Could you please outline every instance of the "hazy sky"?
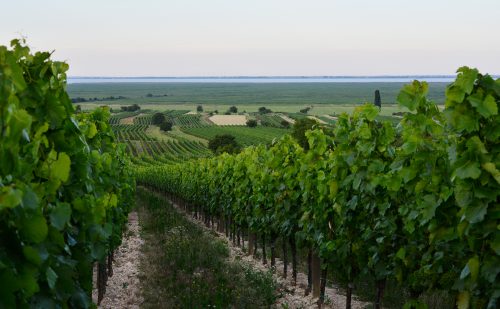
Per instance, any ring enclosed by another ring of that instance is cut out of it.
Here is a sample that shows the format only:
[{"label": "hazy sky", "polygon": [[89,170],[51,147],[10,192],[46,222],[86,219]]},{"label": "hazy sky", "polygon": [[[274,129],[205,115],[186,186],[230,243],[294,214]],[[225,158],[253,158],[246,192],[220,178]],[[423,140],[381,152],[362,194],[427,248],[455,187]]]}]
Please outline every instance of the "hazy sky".
[{"label": "hazy sky", "polygon": [[418,74],[452,74],[459,66],[468,65],[493,74],[500,74],[500,0],[256,0],[45,0],[0,0],[0,45],[6,45],[13,37],[27,36],[29,46],[37,50],[55,50],[54,58],[69,62],[71,76],[220,76],[243,75],[377,75]]}]

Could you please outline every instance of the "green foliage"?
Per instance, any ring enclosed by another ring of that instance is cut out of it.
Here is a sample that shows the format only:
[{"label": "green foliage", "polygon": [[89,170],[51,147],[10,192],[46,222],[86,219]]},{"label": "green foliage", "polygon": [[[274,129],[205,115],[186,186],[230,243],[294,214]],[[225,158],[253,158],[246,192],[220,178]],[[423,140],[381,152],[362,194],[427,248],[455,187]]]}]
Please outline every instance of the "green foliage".
[{"label": "green foliage", "polygon": [[307,107],[302,109],[301,108],[300,113],[306,114],[310,111],[311,107]]},{"label": "green foliage", "polygon": [[159,264],[157,268],[145,270],[145,278],[141,283],[145,297],[144,308],[267,308],[273,304],[276,299],[276,288],[271,272],[258,272],[236,261],[230,261],[228,247],[222,240],[212,235],[191,221],[162,198],[142,189],[138,191],[138,204],[142,206],[140,212],[143,231],[147,233],[146,242],[145,259],[154,261]]},{"label": "green foliage", "polygon": [[170,131],[172,130],[172,126],[173,126],[172,122],[168,121],[165,121],[161,123],[160,126],[159,126],[162,131]]},{"label": "green foliage", "polygon": [[74,115],[74,108],[65,90],[68,64],[50,61],[50,53],[44,52],[31,53],[21,40],[13,40],[10,49],[0,45],[0,240],[0,308],[49,307],[91,307],[92,263],[105,258],[108,252],[119,245],[123,226],[126,221],[133,191],[133,183],[124,154],[124,150],[114,142],[114,136],[108,123],[110,113],[105,107],[89,114],[81,113]]},{"label": "green foliage", "polygon": [[137,104],[132,104],[134,105],[126,106],[121,106],[121,110],[127,112],[134,112],[140,110],[140,106]]},{"label": "green foliage", "polygon": [[375,89],[374,105],[378,107],[379,107],[379,109],[381,108],[381,104],[382,104],[381,100],[380,91],[377,89],[376,91]]},{"label": "green foliage", "polygon": [[202,105],[198,105],[197,108],[197,112],[203,112],[203,108]]},{"label": "green foliage", "polygon": [[292,128],[292,135],[296,140],[305,150],[309,150],[309,143],[306,136],[306,131],[310,130],[319,124],[316,120],[308,118],[303,118],[301,119],[297,119]]},{"label": "green foliage", "polygon": [[246,146],[262,144],[269,144],[286,134],[290,133],[290,130],[287,130],[279,128],[259,126],[255,128],[250,128],[246,126],[217,126],[213,125],[211,126],[182,128],[182,131],[195,136],[209,140],[213,139],[216,135],[229,134],[235,136],[237,142],[242,146]]},{"label": "green foliage", "polygon": [[221,135],[217,135],[212,139],[209,141],[208,148],[217,154],[226,152],[227,153],[235,153],[239,152],[240,148],[240,147],[236,141],[235,137],[229,134],[223,134]]},{"label": "green foliage", "polygon": [[155,125],[161,125],[164,121],[165,123],[166,118],[164,114],[162,113],[154,113],[152,117],[152,124]]},{"label": "green foliage", "polygon": [[447,88],[447,95],[445,115],[451,126],[451,130],[457,133],[456,143],[450,146],[451,179],[454,185],[454,197],[456,205],[453,212],[457,218],[450,227],[457,231],[456,248],[461,250],[457,264],[461,268],[460,278],[455,284],[456,288],[463,291],[460,295],[465,298],[467,292],[473,306],[478,307],[488,299],[488,307],[493,308],[498,306],[500,295],[500,281],[497,276],[500,271],[500,234],[498,214],[500,211],[500,118],[498,111],[500,104],[500,79],[495,80],[489,76],[480,74],[476,69],[463,67],[458,70],[457,80]]},{"label": "green foliage", "polygon": [[273,112],[269,109],[265,107],[260,107],[258,110],[258,112],[261,114],[265,114]]},{"label": "green foliage", "polygon": [[228,110],[229,113],[237,113],[238,111],[237,107],[235,106],[231,106]]},{"label": "green foliage", "polygon": [[[297,124],[299,143],[287,136],[269,146],[248,147],[236,155],[225,155],[169,167],[154,167],[139,170],[137,176],[140,182],[178,196],[188,203],[197,205],[210,215],[230,217],[240,226],[265,235],[294,236],[307,248],[313,247],[341,279],[351,283],[366,275],[378,280],[395,280],[414,296],[429,290],[441,290],[455,296],[458,308],[497,308],[500,295],[500,232],[499,228],[500,196],[500,119],[498,113],[500,101],[500,81],[465,67],[459,69],[456,81],[447,88],[446,108],[443,112],[432,102],[427,99],[428,85],[417,81],[405,86],[398,96],[399,103],[410,110],[396,127],[391,123],[378,121],[379,108],[371,104],[358,107],[352,115],[339,115],[332,135],[318,129],[309,130],[315,123]],[[426,307],[418,299],[412,299],[407,306]]]},{"label": "green foliage", "polygon": [[257,127],[257,121],[254,119],[249,119],[248,121],[247,119],[246,125],[249,127]]}]

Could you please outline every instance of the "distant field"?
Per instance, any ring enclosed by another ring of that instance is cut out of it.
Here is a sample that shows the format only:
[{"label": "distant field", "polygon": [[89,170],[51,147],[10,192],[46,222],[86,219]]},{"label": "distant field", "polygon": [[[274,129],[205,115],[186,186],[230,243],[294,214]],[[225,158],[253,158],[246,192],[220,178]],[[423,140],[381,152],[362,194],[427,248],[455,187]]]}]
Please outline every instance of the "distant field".
[{"label": "distant field", "polygon": [[[151,109],[165,110],[170,109],[182,109],[195,110],[197,105],[203,105],[205,110],[217,110],[224,113],[230,105],[236,105],[240,111],[254,112],[261,106],[266,106],[274,111],[297,112],[306,106],[313,106],[311,114],[319,114],[332,113],[335,106],[342,105],[350,107],[354,105],[373,101],[375,89],[381,90],[382,104],[394,104],[399,91],[405,83],[393,82],[395,83],[378,82],[376,83],[109,83],[69,84],[67,88],[71,98],[106,98],[112,96],[117,97],[121,96],[127,98],[89,103],[78,103],[84,108],[92,108],[97,105],[104,105],[117,106],[137,103]],[[443,103],[446,83],[430,83],[429,98],[438,103]]]},{"label": "distant field", "polygon": [[[344,112],[350,113],[358,104],[314,104],[308,114],[312,115],[337,114]],[[151,110],[165,111],[172,110],[196,110],[197,104],[175,104],[171,103],[157,104],[149,104],[145,106],[138,103],[140,105],[144,108]],[[297,113],[304,108],[304,105],[296,104],[265,104],[265,106],[275,112]],[[84,109],[93,109],[98,106],[107,105],[116,110],[120,110],[120,106],[124,105],[124,104],[100,102],[100,104],[94,103],[77,103]],[[383,104],[381,112],[381,115],[389,116],[394,112],[403,111],[397,104]],[[240,104],[235,106],[237,106],[240,112],[257,112],[259,107],[264,105],[259,105]],[[229,105],[207,105],[203,104],[204,111],[215,111],[224,112],[228,109]]]}]

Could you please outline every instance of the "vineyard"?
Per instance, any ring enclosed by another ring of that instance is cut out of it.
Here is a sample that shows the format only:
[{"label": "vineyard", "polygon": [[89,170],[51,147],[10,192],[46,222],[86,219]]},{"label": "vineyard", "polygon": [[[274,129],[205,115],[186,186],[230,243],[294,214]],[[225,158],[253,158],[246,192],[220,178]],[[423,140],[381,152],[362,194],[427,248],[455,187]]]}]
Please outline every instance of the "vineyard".
[{"label": "vineyard", "polygon": [[208,127],[188,128],[182,128],[183,132],[209,140],[213,138],[217,135],[226,134],[230,134],[235,136],[238,143],[243,146],[247,146],[261,144],[266,144],[271,143],[274,139],[278,139],[284,135],[290,133],[290,130],[270,127],[262,127],[252,128],[241,126],[206,126]]},{"label": "vineyard", "polygon": [[427,84],[416,81],[404,87],[398,97],[399,103],[410,110],[396,128],[390,123],[377,121],[378,107],[367,105],[357,108],[352,115],[340,114],[332,137],[318,129],[307,133],[310,151],[305,151],[287,135],[268,148],[264,146],[250,147],[237,155],[227,155],[174,165],[160,165],[140,169],[137,174],[138,182],[168,195],[197,216],[201,216],[209,226],[212,222],[224,222],[226,234],[232,238],[247,235],[249,251],[256,250],[257,238],[262,238],[263,262],[267,264],[265,250],[267,242],[271,250],[271,266],[275,263],[277,238],[291,246],[294,280],[297,272],[297,246],[309,250],[310,285],[314,295],[322,298],[328,271],[345,280],[349,309],[355,281],[364,275],[375,279],[375,308],[381,307],[385,287],[389,281],[396,281],[408,291],[410,297],[405,308],[426,308],[419,297],[428,290],[440,290],[456,296],[457,308],[496,308],[500,292],[500,250],[499,212],[500,170],[499,122],[500,82],[469,68],[460,68],[457,80],[446,89],[446,109],[442,111],[426,98]]},{"label": "vineyard", "polygon": [[113,252],[120,245],[129,210],[133,206],[135,182],[131,174],[130,165],[122,147],[114,141],[114,136],[109,124],[110,114],[107,108],[97,109],[90,113],[75,114],[75,109],[65,90],[68,64],[50,61],[50,53],[40,52],[34,54],[18,39],[11,42],[12,50],[0,45],[0,278],[0,308],[88,308],[92,306],[93,268],[97,263],[97,284],[99,301],[104,296],[108,276],[112,271]]},{"label": "vineyard", "polygon": [[194,128],[198,128],[208,126],[212,124],[207,121],[208,120],[203,119],[201,115],[195,115],[188,114],[184,115],[181,115],[175,118],[174,119],[174,124],[179,126],[181,127]]},{"label": "vineyard", "polygon": [[117,114],[112,115],[110,118],[109,123],[113,125],[117,125],[120,124],[121,120],[127,118],[136,116],[140,114],[142,112],[138,111],[134,111],[136,112],[124,112]]},{"label": "vineyard", "polygon": [[[161,163],[174,163],[189,159],[211,156],[211,152],[204,145],[199,142],[184,140],[177,140],[160,141],[148,135],[146,132],[148,125],[142,124],[138,125],[111,125],[118,141],[125,144],[128,152],[132,155],[132,161],[142,165],[157,161]],[[139,156],[147,156],[151,157],[150,159],[142,158],[136,158]]]},{"label": "vineyard", "polygon": [[[212,113],[188,114],[188,110],[155,111],[126,109],[113,113],[106,107],[82,112],[73,105],[66,91],[67,64],[50,60],[51,52],[32,53],[23,41],[13,40],[10,48],[0,47],[0,308],[94,308],[105,296],[108,278],[113,278],[113,264],[123,239],[128,240],[129,211],[138,216],[144,230],[136,231],[137,247],[147,251],[140,272],[131,274],[152,287],[141,292],[147,297],[141,304],[157,307],[227,308],[280,306],[276,299],[299,288],[299,274],[307,272],[306,296],[311,294],[319,308],[326,303],[325,290],[337,285],[345,296],[345,307],[349,309],[369,282],[371,293],[366,297],[377,309],[385,307],[384,297],[391,286],[399,286],[399,308],[431,308],[427,296],[439,295],[458,309],[500,307],[500,80],[467,67],[460,68],[455,82],[447,86],[444,109],[428,99],[428,83],[416,81],[403,87],[396,100],[404,112],[395,117],[383,115],[374,104],[357,105],[352,114],[317,116],[323,122],[305,133],[309,147],[301,147],[279,113],[250,115],[260,122],[256,127],[216,125],[207,120]],[[221,134],[231,134],[243,148],[240,153],[215,155],[207,148],[208,141]],[[268,273],[258,271],[239,261],[252,256],[271,266]],[[275,282],[278,264],[287,278],[291,268],[291,286]],[[157,115],[172,123],[177,133],[152,124]],[[305,113],[287,113],[287,118],[304,119]],[[126,293],[126,283],[118,285],[122,294]],[[141,248],[141,232],[147,239]]]},{"label": "vineyard", "polygon": [[[133,124],[136,125],[145,125],[147,126],[152,124],[152,114],[145,114],[147,115],[142,115],[138,116],[133,119]],[[112,124],[114,123],[109,122]]]},{"label": "vineyard", "polygon": [[278,115],[274,115],[268,116],[270,115],[259,115],[255,118],[260,121],[261,125],[269,127],[282,128],[284,127],[282,123],[284,121],[283,118]]}]

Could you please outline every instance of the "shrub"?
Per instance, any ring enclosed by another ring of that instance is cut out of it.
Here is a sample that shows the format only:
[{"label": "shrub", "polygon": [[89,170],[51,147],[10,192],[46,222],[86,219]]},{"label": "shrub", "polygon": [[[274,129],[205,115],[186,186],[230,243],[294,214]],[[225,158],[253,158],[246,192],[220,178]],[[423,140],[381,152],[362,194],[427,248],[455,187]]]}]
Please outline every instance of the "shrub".
[{"label": "shrub", "polygon": [[269,109],[265,107],[260,107],[258,110],[258,112],[261,114],[265,114],[273,112]]},{"label": "shrub", "polygon": [[299,144],[306,150],[308,150],[309,146],[307,138],[305,135],[306,131],[311,129],[316,125],[319,123],[315,120],[308,118],[303,118],[298,120],[297,120],[293,126],[292,136],[296,139]]},{"label": "shrub", "polygon": [[300,110],[300,113],[307,114],[308,112],[311,108],[310,107],[306,107],[306,108]]},{"label": "shrub", "polygon": [[155,125],[161,125],[166,119],[164,114],[162,113],[155,113],[152,118],[152,124]]},{"label": "shrub", "polygon": [[237,107],[235,106],[231,106],[228,111],[231,113],[237,113],[238,111]]},{"label": "shrub", "polygon": [[285,128],[289,128],[290,124],[289,122],[283,119],[281,122],[281,126]]},{"label": "shrub", "polygon": [[246,125],[249,127],[256,127],[257,125],[257,121],[254,119],[249,119],[248,121],[247,119]]},{"label": "shrub", "polygon": [[[121,106],[121,110],[124,111],[134,112],[135,111],[140,110],[140,106],[138,104],[134,104],[130,106]],[[94,98],[94,101],[97,101],[97,98]]]},{"label": "shrub", "polygon": [[161,123],[160,126],[159,126],[162,131],[170,131],[172,130],[172,126],[173,126],[172,122],[168,121],[165,121]]},{"label": "shrub", "polygon": [[234,136],[233,136],[229,134],[223,134],[221,135],[217,135],[212,139],[209,141],[208,148],[217,154],[225,152],[230,153],[236,153],[240,151],[240,147],[237,142]]}]

